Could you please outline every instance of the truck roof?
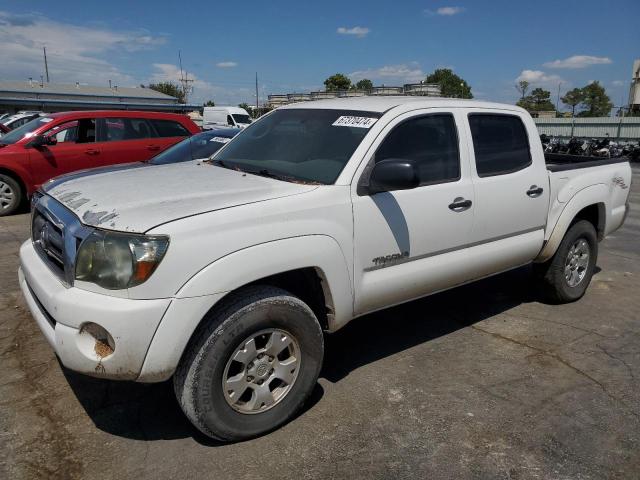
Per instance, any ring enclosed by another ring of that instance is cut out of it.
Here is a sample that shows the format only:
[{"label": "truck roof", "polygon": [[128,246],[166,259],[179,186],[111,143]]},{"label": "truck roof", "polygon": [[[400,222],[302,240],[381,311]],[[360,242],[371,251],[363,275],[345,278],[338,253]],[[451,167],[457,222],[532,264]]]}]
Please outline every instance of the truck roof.
[{"label": "truck roof", "polygon": [[365,96],[359,97],[328,99],[305,102],[301,102],[280,107],[280,109],[341,109],[366,111],[382,113],[400,105],[411,104],[417,108],[454,107],[481,108],[488,108],[519,111],[524,111],[514,105],[483,101],[452,98],[429,97],[419,96]]}]

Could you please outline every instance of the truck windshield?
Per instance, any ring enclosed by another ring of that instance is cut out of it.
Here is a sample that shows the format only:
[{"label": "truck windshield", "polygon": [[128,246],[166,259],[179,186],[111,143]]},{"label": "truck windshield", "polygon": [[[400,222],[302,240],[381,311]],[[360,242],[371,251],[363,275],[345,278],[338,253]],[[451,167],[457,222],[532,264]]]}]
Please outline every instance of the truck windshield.
[{"label": "truck windshield", "polygon": [[54,119],[47,117],[38,117],[8,133],[0,138],[0,144],[8,145],[9,144],[13,144],[20,140],[26,136],[31,136],[35,130],[48,123]]},{"label": "truck windshield", "polygon": [[231,143],[212,157],[211,161],[225,167],[267,176],[280,177],[284,180],[329,184],[334,182],[371,127],[381,115],[380,113],[348,110],[308,109],[283,109],[272,113],[248,127]]},{"label": "truck windshield", "polygon": [[251,123],[251,119],[248,115],[238,114],[233,114],[232,116],[236,123],[246,124],[250,124]]}]

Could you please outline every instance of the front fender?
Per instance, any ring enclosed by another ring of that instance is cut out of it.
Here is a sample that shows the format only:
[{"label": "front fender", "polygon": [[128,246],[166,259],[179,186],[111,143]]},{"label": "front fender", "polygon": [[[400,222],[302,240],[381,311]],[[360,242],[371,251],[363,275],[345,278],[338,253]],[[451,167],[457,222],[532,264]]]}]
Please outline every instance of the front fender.
[{"label": "front fender", "polygon": [[148,382],[165,380],[172,375],[192,335],[207,312],[230,292],[264,277],[297,269],[314,267],[322,279],[325,293],[334,310],[334,317],[329,319],[329,330],[335,330],[350,320],[353,315],[353,302],[352,283],[346,261],[339,244],[331,237],[323,235],[310,235],[284,239],[252,246],[229,254],[215,261],[200,271],[184,284],[167,310],[156,331],[146,356],[138,381]]},{"label": "front fender", "polygon": [[536,259],[535,262],[539,263],[544,262],[551,258],[555,253],[576,215],[586,207],[596,204],[600,204],[604,205],[605,216],[609,211],[608,204],[609,188],[604,184],[597,184],[585,188],[576,193],[565,205],[554,226],[549,239]]}]

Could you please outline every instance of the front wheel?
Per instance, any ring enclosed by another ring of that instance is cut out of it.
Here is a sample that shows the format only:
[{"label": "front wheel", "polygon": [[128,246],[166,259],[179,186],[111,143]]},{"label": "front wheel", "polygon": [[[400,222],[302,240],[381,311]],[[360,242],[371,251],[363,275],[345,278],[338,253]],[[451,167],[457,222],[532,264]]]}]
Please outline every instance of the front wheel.
[{"label": "front wheel", "polygon": [[542,292],[545,299],[553,303],[567,303],[577,300],[583,296],[591,280],[595,268],[598,251],[597,235],[593,224],[585,220],[580,220],[572,225],[565,235],[553,257],[545,263],[535,265],[535,269],[541,282]]},{"label": "front wheel", "polygon": [[11,177],[0,173],[0,217],[12,214],[20,207],[22,200],[22,191],[19,184]]},{"label": "front wheel", "polygon": [[274,429],[289,420],[302,406],[315,387],[323,359],[323,333],[314,313],[304,302],[282,289],[266,286],[252,286],[234,293],[210,313],[188,347],[174,376],[174,386],[177,398],[185,414],[198,429],[210,437],[228,441],[235,441],[254,437]]}]

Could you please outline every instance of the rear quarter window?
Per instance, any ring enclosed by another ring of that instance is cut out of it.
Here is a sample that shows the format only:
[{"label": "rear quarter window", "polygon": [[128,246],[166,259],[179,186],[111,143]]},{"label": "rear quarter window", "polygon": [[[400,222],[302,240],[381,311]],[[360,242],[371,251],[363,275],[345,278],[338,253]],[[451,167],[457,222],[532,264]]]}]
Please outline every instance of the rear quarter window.
[{"label": "rear quarter window", "polygon": [[190,136],[190,132],[182,125],[178,122],[170,120],[150,120],[154,127],[160,137],[183,137]]},{"label": "rear quarter window", "polygon": [[512,173],[528,167],[532,162],[526,129],[519,116],[503,114],[478,113],[468,115],[472,135],[477,173],[479,177],[487,177]]}]

